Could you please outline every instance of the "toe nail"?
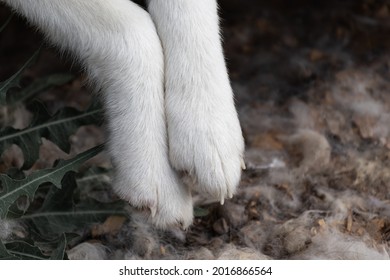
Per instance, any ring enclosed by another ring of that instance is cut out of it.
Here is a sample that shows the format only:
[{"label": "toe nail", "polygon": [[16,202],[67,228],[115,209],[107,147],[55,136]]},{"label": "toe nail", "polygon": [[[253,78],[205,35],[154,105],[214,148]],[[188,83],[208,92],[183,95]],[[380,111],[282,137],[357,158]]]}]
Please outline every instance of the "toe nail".
[{"label": "toe nail", "polygon": [[220,204],[223,205],[224,203],[224,201],[225,199],[223,195],[221,197]]},{"label": "toe nail", "polygon": [[241,166],[242,170],[246,170],[246,166],[244,161],[241,157]]},{"label": "toe nail", "polygon": [[151,208],[150,206],[151,216],[153,218],[154,218],[156,214],[157,210],[158,209],[154,206],[152,206]]}]

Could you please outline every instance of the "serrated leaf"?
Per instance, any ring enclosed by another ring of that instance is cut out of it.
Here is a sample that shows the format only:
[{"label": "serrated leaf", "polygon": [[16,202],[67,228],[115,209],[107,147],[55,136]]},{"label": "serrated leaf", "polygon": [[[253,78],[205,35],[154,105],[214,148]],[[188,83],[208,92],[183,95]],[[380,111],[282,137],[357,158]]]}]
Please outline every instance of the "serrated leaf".
[{"label": "serrated leaf", "polygon": [[2,190],[0,193],[0,218],[6,217],[10,207],[20,196],[26,196],[31,202],[38,187],[44,183],[51,183],[61,189],[61,182],[66,173],[71,171],[75,171],[87,160],[96,155],[103,150],[103,145],[99,145],[78,155],[72,159],[64,161],[60,161],[56,167],[49,169],[35,172],[21,180],[14,179],[4,174],[0,174],[0,179]]},{"label": "serrated leaf", "polygon": [[110,203],[101,203],[92,199],[78,200],[76,189],[77,185],[73,174],[69,173],[64,178],[62,184],[67,187],[59,189],[52,186],[45,197],[45,199],[40,208],[31,213],[27,213],[20,218],[36,230],[42,238],[55,238],[59,235],[65,233],[72,233],[84,228],[93,223],[101,222],[111,215],[126,215],[124,209],[125,203],[121,201]]},{"label": "serrated leaf", "polygon": [[9,243],[3,244],[2,248],[0,250],[0,259],[6,259],[27,260],[43,260],[48,259],[48,257],[42,254],[41,250],[39,248],[24,241],[14,241]]},{"label": "serrated leaf", "polygon": [[90,107],[86,112],[80,112],[73,108],[65,108],[59,111],[55,115],[50,116],[45,107],[40,102],[35,102],[28,108],[34,112],[34,118],[30,126],[22,130],[15,129],[11,127],[8,127],[0,131],[0,151],[1,153],[11,145],[14,144],[18,145],[21,149],[24,155],[24,163],[23,168],[26,169],[30,168],[39,157],[39,148],[42,142],[41,137],[45,137],[46,138],[54,143],[67,153],[70,151],[70,144],[68,140],[69,136],[75,133],[80,126],[91,124],[100,124],[102,117],[102,109],[96,105]]},{"label": "serrated leaf", "polygon": [[31,84],[19,92],[15,93],[11,95],[7,94],[7,105],[13,105],[25,102],[25,101],[33,98],[40,93],[49,89],[56,86],[60,86],[65,84],[69,82],[74,79],[74,75],[67,73],[60,74],[53,74],[36,80]]},{"label": "serrated leaf", "polygon": [[104,221],[108,216],[115,215],[121,215],[125,216],[127,214],[124,209],[124,202],[109,203],[105,204],[90,200],[88,200],[72,209],[58,211],[54,210],[43,211],[22,216],[20,219],[26,221],[31,221],[42,237],[48,237],[60,234],[65,232],[68,233],[72,233],[85,228],[86,226]]},{"label": "serrated leaf", "polygon": [[21,76],[25,69],[29,67],[34,63],[40,52],[41,48],[39,48],[25,63],[17,72],[8,79],[5,81],[0,83],[0,105],[6,105],[6,98],[8,90],[14,87],[18,87],[19,85],[20,80]]},{"label": "serrated leaf", "polygon": [[38,210],[36,210],[32,213],[28,212],[25,216],[27,217],[31,214],[35,214],[44,212],[57,211],[65,211],[73,208],[76,203],[74,200],[74,193],[77,188],[77,185],[74,173],[67,173],[62,179],[61,184],[67,187],[58,189],[60,188],[54,187],[56,186],[51,186],[42,204]]}]

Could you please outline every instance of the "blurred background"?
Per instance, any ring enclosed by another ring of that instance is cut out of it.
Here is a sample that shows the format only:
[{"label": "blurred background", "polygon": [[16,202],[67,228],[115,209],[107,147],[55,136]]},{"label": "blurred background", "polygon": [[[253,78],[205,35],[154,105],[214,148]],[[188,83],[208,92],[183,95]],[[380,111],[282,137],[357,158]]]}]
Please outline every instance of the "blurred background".
[{"label": "blurred background", "polygon": [[[246,143],[246,162],[248,169],[244,172],[238,194],[223,206],[211,203],[199,195],[195,195],[196,204],[209,214],[195,218],[195,224],[188,232],[175,231],[168,234],[137,226],[143,233],[130,235],[133,242],[121,251],[113,245],[120,243],[109,230],[96,236],[86,235],[82,242],[112,248],[100,256],[107,258],[177,258],[200,259],[208,258],[341,259],[388,259],[390,239],[390,7],[389,1],[371,0],[318,1],[304,0],[285,1],[281,0],[219,0],[224,50]],[[45,43],[37,62],[24,72],[21,84],[26,86],[42,76],[52,73],[71,73],[74,77],[70,82],[41,93],[39,97],[53,113],[66,105],[83,111],[91,103],[91,93],[85,86],[85,79],[78,65]],[[19,17],[15,15],[4,31],[0,33],[0,82],[17,71],[42,43],[43,37]],[[81,128],[70,139],[72,146],[70,154],[65,153],[46,140],[36,169],[51,166],[58,156],[67,158],[104,141],[104,134],[98,126],[91,125]],[[7,170],[12,166],[20,166],[20,152],[14,150],[3,153],[0,170]],[[22,128],[29,124],[28,109],[5,122]],[[11,13],[6,7],[0,6],[0,25]],[[109,160],[103,155],[94,164],[109,168]],[[147,248],[138,245],[140,236],[149,240]],[[124,221],[116,228],[120,232],[129,230]]]}]

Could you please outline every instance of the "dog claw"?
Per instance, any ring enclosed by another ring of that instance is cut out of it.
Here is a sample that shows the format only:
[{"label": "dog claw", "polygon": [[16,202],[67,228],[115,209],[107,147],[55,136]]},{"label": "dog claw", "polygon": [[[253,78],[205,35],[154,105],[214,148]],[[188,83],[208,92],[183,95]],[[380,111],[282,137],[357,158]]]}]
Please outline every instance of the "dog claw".
[{"label": "dog claw", "polygon": [[241,157],[241,166],[242,170],[246,170],[246,166],[244,161]]},{"label": "dog claw", "polygon": [[224,201],[225,199],[223,195],[221,197],[220,204],[223,205],[224,205]]},{"label": "dog claw", "polygon": [[156,215],[157,209],[154,205],[153,207],[150,207],[151,216],[153,219]]}]

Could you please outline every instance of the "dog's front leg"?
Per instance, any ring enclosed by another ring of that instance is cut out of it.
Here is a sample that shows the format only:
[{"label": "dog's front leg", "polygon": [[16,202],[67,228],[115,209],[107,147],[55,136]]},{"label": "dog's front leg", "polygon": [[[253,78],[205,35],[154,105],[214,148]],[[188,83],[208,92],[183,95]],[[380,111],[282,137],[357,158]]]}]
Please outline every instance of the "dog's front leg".
[{"label": "dog's front leg", "polygon": [[234,104],[232,91],[228,77],[219,35],[219,23],[216,0],[148,0],[148,9],[155,23],[164,49],[165,65],[166,108],[167,116],[170,160],[172,165],[179,170],[187,171],[196,182],[195,186],[198,190],[223,202],[225,198],[233,195],[239,182],[242,168],[244,168],[243,159],[244,144],[241,130]]},{"label": "dog's front leg", "polygon": [[162,227],[179,223],[186,227],[192,222],[192,202],[189,190],[185,187],[169,164],[164,103],[163,78],[163,56],[161,44],[150,15],[132,2],[123,0],[1,0],[23,15],[46,35],[49,40],[61,48],[72,53],[85,67],[93,84],[102,92],[107,118],[107,124],[110,135],[108,145],[116,171],[114,186],[117,193],[136,207],[150,209],[155,224]]}]

